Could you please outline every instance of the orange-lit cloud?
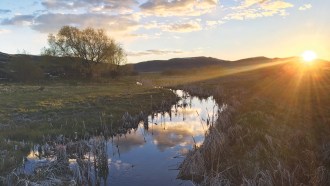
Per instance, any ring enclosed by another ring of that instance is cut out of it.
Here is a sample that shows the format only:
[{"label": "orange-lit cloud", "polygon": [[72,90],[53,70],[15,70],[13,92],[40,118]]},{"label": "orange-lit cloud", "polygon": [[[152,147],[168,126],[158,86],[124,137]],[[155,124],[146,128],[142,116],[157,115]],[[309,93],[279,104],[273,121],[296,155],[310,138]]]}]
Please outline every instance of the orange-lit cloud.
[{"label": "orange-lit cloud", "polygon": [[195,21],[188,21],[190,22],[181,23],[177,23],[166,25],[165,25],[162,27],[164,31],[173,32],[188,32],[197,31],[202,29],[202,27],[199,22]]},{"label": "orange-lit cloud", "polygon": [[150,15],[154,15],[163,17],[174,16],[199,16],[207,13],[211,11],[216,7],[218,3],[217,0],[174,0],[170,1],[166,0],[148,0],[148,1],[144,3],[139,7],[141,8],[143,13]]},{"label": "orange-lit cloud", "polygon": [[261,17],[265,17],[277,15],[284,16],[288,15],[287,14],[286,9],[293,7],[294,5],[285,1],[275,0],[277,1],[255,0],[245,0],[242,4],[236,7],[232,7],[233,11],[224,17],[224,20],[238,20],[253,19]]}]

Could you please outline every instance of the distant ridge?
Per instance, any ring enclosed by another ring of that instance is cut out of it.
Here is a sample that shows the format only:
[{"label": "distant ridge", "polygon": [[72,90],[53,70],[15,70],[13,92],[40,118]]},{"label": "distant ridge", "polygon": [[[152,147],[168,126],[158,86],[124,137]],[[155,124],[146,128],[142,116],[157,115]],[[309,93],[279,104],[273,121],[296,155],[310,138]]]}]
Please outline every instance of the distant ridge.
[{"label": "distant ridge", "polygon": [[[218,67],[229,68],[242,67],[250,65],[255,65],[268,63],[279,60],[300,60],[300,57],[276,58],[269,58],[261,56],[254,57],[231,61],[232,60],[224,60],[211,57],[200,56],[200,57],[175,58],[167,60],[156,60],[146,61],[134,64],[126,64],[132,66],[135,72],[163,72],[169,70],[177,70],[196,69],[206,67]],[[3,74],[8,73],[8,66],[10,61],[13,61],[18,58],[22,61],[28,62],[41,68],[48,74],[56,74],[64,69],[69,66],[71,61],[67,58],[55,57],[40,56],[36,55],[18,54],[7,54],[0,51],[0,77],[2,73]],[[328,62],[330,61],[322,60],[321,59],[317,61]]]},{"label": "distant ridge", "polygon": [[8,62],[9,58],[10,60],[10,55],[5,53],[0,52],[0,63],[4,63]]},{"label": "distant ridge", "polygon": [[263,56],[259,56],[257,57],[253,57],[249,58],[241,59],[234,61],[231,62],[237,62],[235,63],[239,62],[243,62],[258,61],[266,61],[271,60],[273,59],[269,58]]},{"label": "distant ridge", "polygon": [[178,70],[190,68],[196,68],[208,66],[224,64],[224,63],[228,63],[228,61],[218,59],[210,57],[191,57],[187,58],[175,58],[167,60],[155,60],[142,62],[135,64],[134,65],[134,70],[140,72],[158,72],[168,70],[176,69]]},{"label": "distant ridge", "polygon": [[155,60],[142,62],[135,64],[134,65],[134,70],[138,72],[159,72],[169,70],[179,70],[197,68],[212,66],[227,67],[232,67],[250,65],[262,63],[266,63],[271,61],[275,59],[273,59],[261,56],[237,60],[236,61],[224,60],[219,59],[210,57],[205,57],[200,57],[179,58],[175,58],[167,60]]}]

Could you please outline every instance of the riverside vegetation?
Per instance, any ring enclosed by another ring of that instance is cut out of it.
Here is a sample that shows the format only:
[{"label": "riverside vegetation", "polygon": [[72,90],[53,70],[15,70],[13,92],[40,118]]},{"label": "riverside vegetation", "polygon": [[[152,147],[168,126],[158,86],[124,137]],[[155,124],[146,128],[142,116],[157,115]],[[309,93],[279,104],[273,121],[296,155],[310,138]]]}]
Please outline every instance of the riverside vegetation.
[{"label": "riverside vegetation", "polygon": [[[269,65],[227,69],[219,68],[205,68],[194,74],[175,72],[170,75],[158,73],[150,73],[124,78],[118,81],[109,83],[78,83],[74,85],[59,84],[43,85],[43,90],[39,90],[40,86],[15,84],[2,85],[2,97],[1,108],[2,128],[7,130],[1,130],[2,146],[12,150],[2,150],[2,157],[16,159],[12,161],[18,164],[22,155],[27,153],[31,146],[25,144],[27,139],[36,140],[60,133],[67,137],[74,137],[74,131],[81,135],[80,131],[86,128],[90,134],[100,134],[104,123],[108,126],[118,120],[126,113],[137,114],[141,112],[150,113],[154,108],[149,105],[162,105],[163,100],[171,100],[175,102],[176,98],[171,92],[164,89],[154,89],[155,86],[159,87],[178,88],[188,91],[192,95],[203,97],[213,96],[219,105],[226,104],[226,106],[219,114],[218,120],[214,122],[207,133],[203,144],[190,151],[180,167],[178,178],[192,180],[195,184],[209,185],[330,185],[330,97],[330,68],[327,62],[319,62],[312,66],[301,64],[298,59],[293,58]],[[60,148],[68,148],[59,146],[58,154],[62,152]],[[136,85],[136,81],[141,82],[142,86]],[[102,137],[96,139],[102,144]],[[16,120],[21,122],[10,122]],[[7,163],[11,161],[1,161]]]},{"label": "riverside vegetation", "polygon": [[[132,116],[141,114],[146,115],[156,110],[164,110],[169,107],[175,102],[177,98],[171,91],[162,89],[156,89],[152,87],[136,85],[136,78],[124,77],[119,80],[109,80],[105,83],[85,82],[53,83],[40,85],[12,83],[1,84],[1,109],[0,116],[1,129],[0,133],[1,139],[1,164],[0,169],[1,175],[5,175],[9,171],[21,164],[21,160],[30,150],[34,143],[40,143],[47,138],[55,138],[60,134],[69,139],[74,139],[77,135],[79,139],[102,134],[109,136],[118,131],[121,123],[122,116],[128,113]],[[108,128],[109,134],[104,134],[104,127]],[[39,87],[43,87],[42,91]]]},{"label": "riverside vegetation", "polygon": [[[203,185],[330,185],[330,106],[330,83],[330,67],[328,63],[317,62],[312,66],[302,64],[296,59],[283,64],[278,64],[270,67],[244,72],[210,80],[193,83],[195,88],[187,87],[190,92],[197,90],[197,94],[203,94],[203,90],[209,90],[209,94],[213,95],[218,102],[225,102],[228,106],[226,110],[220,114],[216,124],[209,131],[202,146],[189,153],[182,165],[178,177],[184,179],[190,179]],[[221,91],[213,88],[218,86]]]}]

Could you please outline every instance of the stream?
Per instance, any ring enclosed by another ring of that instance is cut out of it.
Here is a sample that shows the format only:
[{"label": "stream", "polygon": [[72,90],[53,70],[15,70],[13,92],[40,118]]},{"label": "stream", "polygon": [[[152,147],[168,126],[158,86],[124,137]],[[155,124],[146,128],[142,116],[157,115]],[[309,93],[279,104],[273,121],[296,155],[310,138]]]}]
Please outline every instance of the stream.
[{"label": "stream", "polygon": [[[126,134],[116,135],[110,139],[105,140],[105,145],[106,161],[108,164],[101,180],[93,173],[91,177],[93,185],[122,185],[120,186],[132,185],[193,185],[192,181],[187,181],[176,179],[180,163],[184,160],[186,154],[195,147],[203,143],[205,133],[208,129],[210,124],[216,121],[219,108],[213,97],[202,99],[192,96],[181,90],[173,91],[179,96],[180,100],[172,107],[170,112],[156,113],[152,115],[148,116],[148,127],[142,121],[136,129],[130,129]],[[38,146],[36,146],[26,158],[21,171],[27,174],[31,174],[39,163],[54,161],[50,158],[39,158],[38,153]],[[69,158],[70,166],[73,170],[77,162],[74,158]],[[91,155],[85,154],[86,157]]]}]

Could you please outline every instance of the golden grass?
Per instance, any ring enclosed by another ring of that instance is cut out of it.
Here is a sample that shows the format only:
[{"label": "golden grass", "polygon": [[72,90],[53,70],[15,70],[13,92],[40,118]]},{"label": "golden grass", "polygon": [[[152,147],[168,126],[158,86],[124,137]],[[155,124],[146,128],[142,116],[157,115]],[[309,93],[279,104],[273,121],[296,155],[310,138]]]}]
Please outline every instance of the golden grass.
[{"label": "golden grass", "polygon": [[[227,103],[229,109],[220,114],[215,128],[211,128],[200,148],[191,152],[181,166],[180,178],[190,179],[198,177],[203,179],[195,180],[202,185],[326,185],[330,184],[329,144],[330,136],[330,77],[329,64],[325,63],[312,67],[304,67],[294,61],[290,62],[221,77],[208,80],[190,83],[194,87],[203,87],[208,95],[213,95],[220,104]],[[198,167],[205,171],[197,175],[184,167]],[[221,86],[221,94],[217,93]],[[194,95],[193,88],[190,93]],[[198,159],[194,154],[198,153]]]}]

